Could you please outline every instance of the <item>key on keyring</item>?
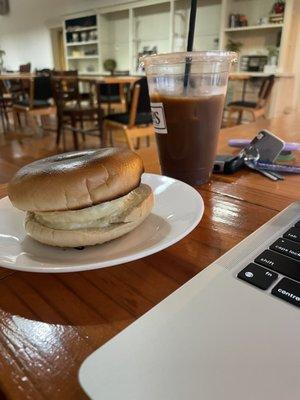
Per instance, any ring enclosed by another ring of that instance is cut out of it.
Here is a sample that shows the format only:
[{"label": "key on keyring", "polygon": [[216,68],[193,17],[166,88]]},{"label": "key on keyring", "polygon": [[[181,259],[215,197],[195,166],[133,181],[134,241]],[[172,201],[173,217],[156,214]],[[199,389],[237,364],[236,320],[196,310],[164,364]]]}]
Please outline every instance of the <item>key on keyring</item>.
[{"label": "key on keyring", "polygon": [[284,142],[280,139],[271,133],[266,130],[261,130],[246,148],[243,150],[246,155],[254,160],[267,163],[273,163],[280,153],[284,147]]},{"label": "key on keyring", "polygon": [[266,130],[261,130],[256,136],[247,147],[240,152],[240,156],[244,158],[244,163],[250,168],[259,172],[273,181],[281,180],[285,179],[281,175],[264,169],[260,169],[256,164],[257,161],[262,161],[266,163],[273,163],[282,150],[284,146],[284,142],[280,139]]},{"label": "key on keyring", "polygon": [[248,161],[245,161],[245,165],[249,167],[249,168],[261,173],[261,174],[270,179],[274,181],[276,181],[280,179],[274,174],[270,172],[265,170],[261,170],[255,166],[252,162]]}]

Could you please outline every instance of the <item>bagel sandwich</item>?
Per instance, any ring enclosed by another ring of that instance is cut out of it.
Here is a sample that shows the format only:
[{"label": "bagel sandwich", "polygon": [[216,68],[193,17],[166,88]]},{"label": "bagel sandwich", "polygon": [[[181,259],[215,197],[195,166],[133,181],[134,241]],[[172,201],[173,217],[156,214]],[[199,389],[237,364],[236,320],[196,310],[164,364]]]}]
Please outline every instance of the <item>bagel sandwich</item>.
[{"label": "bagel sandwich", "polygon": [[32,238],[47,245],[63,247],[79,247],[104,243],[119,237],[129,232],[141,224],[150,213],[153,206],[153,193],[149,186],[141,183],[141,176],[144,170],[141,158],[131,150],[116,148],[104,148],[97,150],[90,150],[66,153],[53,156],[34,162],[21,168],[12,179],[8,187],[8,194],[11,202],[16,208],[26,211],[25,230]]}]

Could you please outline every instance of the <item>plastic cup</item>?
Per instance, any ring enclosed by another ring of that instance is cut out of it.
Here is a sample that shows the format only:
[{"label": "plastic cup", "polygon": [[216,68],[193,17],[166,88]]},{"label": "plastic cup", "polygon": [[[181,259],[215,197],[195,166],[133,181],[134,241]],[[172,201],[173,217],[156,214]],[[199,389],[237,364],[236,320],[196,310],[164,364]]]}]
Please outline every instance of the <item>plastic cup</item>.
[{"label": "plastic cup", "polygon": [[228,77],[231,63],[236,60],[236,53],[219,51],[210,51],[206,52],[184,52],[154,55],[142,57],[141,64],[145,67],[148,83],[153,121],[157,142],[162,173],[168,176],[173,177],[193,185],[199,185],[208,182],[212,172],[217,146],[218,136],[221,125],[225,96],[227,88]]}]

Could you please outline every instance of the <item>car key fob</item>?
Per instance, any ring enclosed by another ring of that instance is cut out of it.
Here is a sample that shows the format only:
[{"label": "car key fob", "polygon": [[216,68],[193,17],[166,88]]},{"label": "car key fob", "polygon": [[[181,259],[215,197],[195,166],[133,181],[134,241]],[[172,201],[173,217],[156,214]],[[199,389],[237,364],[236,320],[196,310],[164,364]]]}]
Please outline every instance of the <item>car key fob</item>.
[{"label": "car key fob", "polygon": [[217,156],[214,163],[213,171],[214,173],[218,173],[231,174],[239,170],[244,164],[244,159],[239,156],[235,155],[223,154],[225,155],[217,155]]}]

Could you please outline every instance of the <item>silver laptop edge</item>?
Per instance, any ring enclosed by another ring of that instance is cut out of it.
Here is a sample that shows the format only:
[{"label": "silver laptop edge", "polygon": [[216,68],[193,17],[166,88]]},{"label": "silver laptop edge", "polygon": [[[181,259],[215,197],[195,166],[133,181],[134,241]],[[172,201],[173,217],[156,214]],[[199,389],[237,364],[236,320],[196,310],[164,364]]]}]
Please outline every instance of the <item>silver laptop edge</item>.
[{"label": "silver laptop edge", "polygon": [[292,305],[272,296],[270,292],[282,276],[275,281],[270,290],[264,291],[235,278],[237,274],[300,218],[300,202],[296,202],[281,212],[201,272],[111,340],[88,357],[80,368],[79,379],[82,386],[92,399],[117,400],[228,400],[295,400],[300,398],[300,353],[299,349],[300,327],[299,309]]}]

